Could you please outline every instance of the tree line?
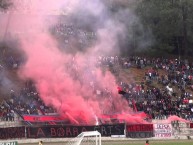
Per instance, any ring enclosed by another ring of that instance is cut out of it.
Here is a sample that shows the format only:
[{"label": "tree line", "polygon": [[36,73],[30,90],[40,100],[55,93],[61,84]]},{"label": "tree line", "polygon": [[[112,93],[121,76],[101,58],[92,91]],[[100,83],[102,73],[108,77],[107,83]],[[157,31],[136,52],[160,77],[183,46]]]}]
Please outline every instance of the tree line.
[{"label": "tree line", "polygon": [[[128,49],[123,53],[131,52],[131,50],[137,50],[141,51],[143,49],[139,49],[141,45],[145,45],[150,49],[145,49],[149,52],[158,52],[162,53],[173,54],[181,56],[191,56],[193,53],[193,13],[193,0],[114,0],[114,6],[111,10],[115,12],[121,9],[130,9],[134,12],[138,19],[137,21],[135,20],[128,28],[132,27],[132,31],[127,31],[130,33],[127,40],[129,41],[126,46],[130,48],[130,50]],[[129,21],[132,21],[130,17],[126,17]],[[150,41],[150,46],[145,44]],[[144,30],[139,30],[142,29]]]},{"label": "tree line", "polygon": [[141,0],[138,4],[135,10],[136,14],[140,17],[141,22],[145,28],[146,29],[150,29],[153,35],[154,40],[151,46],[152,49],[158,51],[162,51],[166,52],[170,54],[175,54],[181,56],[185,56],[192,55],[193,53],[193,12],[193,0]]}]

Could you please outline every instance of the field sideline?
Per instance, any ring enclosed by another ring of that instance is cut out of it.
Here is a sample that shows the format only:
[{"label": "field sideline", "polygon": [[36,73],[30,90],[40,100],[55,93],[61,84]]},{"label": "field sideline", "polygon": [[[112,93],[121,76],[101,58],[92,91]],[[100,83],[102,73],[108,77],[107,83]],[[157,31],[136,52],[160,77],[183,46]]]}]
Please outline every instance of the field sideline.
[{"label": "field sideline", "polygon": [[[150,145],[192,145],[193,143],[193,141],[191,140],[155,140],[151,141],[150,139]],[[128,140],[130,141],[122,142],[115,142],[117,141],[111,142],[102,142],[102,145],[145,145],[145,140],[141,141],[136,141]]]},{"label": "field sideline", "polygon": [[[150,145],[193,145],[193,140],[150,140]],[[137,140],[133,140],[117,141],[119,140],[115,141],[106,141],[102,140],[102,145],[145,145],[145,140],[135,141]],[[65,142],[53,142],[47,143],[49,142],[44,142],[43,145],[67,145],[67,143]],[[22,145],[38,145],[38,141],[39,141],[38,139],[36,143],[27,143],[23,144],[23,143],[18,143],[18,145],[22,144]],[[94,145],[93,143],[90,145]],[[87,145],[89,145],[88,142]]]}]

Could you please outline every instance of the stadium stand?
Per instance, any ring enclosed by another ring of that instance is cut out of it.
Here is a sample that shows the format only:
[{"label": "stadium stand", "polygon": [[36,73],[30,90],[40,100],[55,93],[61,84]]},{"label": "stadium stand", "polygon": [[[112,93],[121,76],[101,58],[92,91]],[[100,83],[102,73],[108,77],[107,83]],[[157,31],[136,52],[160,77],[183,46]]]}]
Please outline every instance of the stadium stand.
[{"label": "stadium stand", "polygon": [[[121,95],[128,100],[130,106],[135,111],[143,111],[152,117],[152,119],[165,119],[172,114],[189,120],[193,120],[193,99],[192,95],[193,89],[193,62],[187,60],[177,59],[155,58],[151,58],[135,56],[122,58],[123,57],[111,56],[99,56],[97,59],[97,67],[106,67],[114,74],[118,76],[121,70],[128,70],[132,68],[138,69],[142,71],[146,70],[142,79],[138,82],[133,81],[129,83],[125,80],[118,79],[117,82],[119,90],[117,95]],[[0,106],[0,115],[2,121],[14,121],[16,117],[14,116],[20,116],[21,120],[23,115],[46,115],[54,113],[58,113],[53,108],[44,104],[39,95],[33,83],[29,80],[28,80],[18,94],[12,90],[6,99],[3,100]],[[51,33],[62,40],[65,44],[65,45],[69,47],[71,38],[77,37],[76,39],[80,47],[86,47],[96,39],[96,33],[92,31],[87,31],[78,27],[78,26],[70,24],[61,23],[56,24],[51,30]],[[0,56],[0,75],[5,70],[12,71],[19,68],[24,60],[16,55],[7,53],[8,49],[2,49],[3,53]],[[110,97],[111,93],[108,89],[102,90],[95,85],[95,81],[89,80],[90,86],[97,95]],[[74,68],[71,68],[70,72],[76,72]]]}]

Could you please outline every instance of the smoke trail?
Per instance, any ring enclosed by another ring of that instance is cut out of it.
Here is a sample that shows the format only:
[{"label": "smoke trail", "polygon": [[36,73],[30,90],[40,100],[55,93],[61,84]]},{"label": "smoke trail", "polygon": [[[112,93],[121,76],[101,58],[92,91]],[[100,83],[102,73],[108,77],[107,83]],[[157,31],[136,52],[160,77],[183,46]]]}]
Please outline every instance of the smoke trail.
[{"label": "smoke trail", "polygon": [[[126,100],[117,95],[115,77],[108,71],[104,72],[100,69],[96,67],[96,60],[97,56],[108,54],[119,54],[118,43],[118,38],[120,37],[124,38],[125,27],[123,23],[114,17],[100,0],[89,1],[85,0],[59,0],[55,1],[47,0],[31,0],[19,3],[15,2],[15,8],[18,12],[12,11],[13,15],[9,27],[16,31],[20,31],[19,40],[21,41],[22,47],[27,57],[27,61],[18,74],[24,79],[28,78],[34,81],[42,99],[45,103],[47,105],[53,106],[64,118],[68,118],[71,122],[76,124],[81,123],[94,123],[96,116],[100,116],[104,111],[109,113],[118,112],[127,112],[131,111]],[[83,51],[79,51],[76,40],[78,39],[70,38],[69,46],[58,43],[58,39],[52,36],[50,30],[62,19],[55,16],[50,18],[50,14],[61,12],[66,16],[63,22],[67,23],[71,22],[82,29],[90,28],[91,30],[96,32],[96,41],[85,47]],[[103,95],[102,97],[95,92],[96,89],[101,91],[108,89],[108,95]],[[142,118],[136,116],[135,120],[142,121]]]},{"label": "smoke trail", "polygon": [[2,99],[4,95],[5,96],[10,95],[11,90],[17,90],[17,88],[14,84],[12,80],[10,79],[6,70],[3,66],[0,65],[0,85],[1,97]]}]

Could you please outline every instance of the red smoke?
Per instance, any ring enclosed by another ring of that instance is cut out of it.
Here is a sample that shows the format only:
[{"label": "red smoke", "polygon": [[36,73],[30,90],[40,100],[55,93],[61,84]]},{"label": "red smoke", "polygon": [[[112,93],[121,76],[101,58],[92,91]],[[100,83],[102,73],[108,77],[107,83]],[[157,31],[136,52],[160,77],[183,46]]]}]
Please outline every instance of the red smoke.
[{"label": "red smoke", "polygon": [[83,82],[81,85],[80,81],[73,78],[73,73],[78,73],[78,78],[87,77],[82,71],[84,71],[84,65],[86,65],[87,59],[88,57],[84,55],[77,55],[79,61],[75,61],[78,68],[77,72],[70,70],[72,66],[68,69],[67,64],[73,60],[71,55],[64,54],[59,51],[56,47],[55,43],[48,35],[40,34],[35,38],[33,39],[33,43],[29,43],[23,39],[22,41],[23,47],[27,55],[28,60],[25,65],[20,72],[23,78],[28,78],[33,79],[39,92],[41,97],[46,104],[52,106],[58,110],[61,114],[63,116],[71,120],[71,122],[76,123],[82,122],[87,123],[91,123],[92,120],[95,121],[95,115],[98,116],[104,111],[112,112],[112,103],[114,106],[115,112],[121,112],[130,110],[126,101],[117,94],[115,80],[114,76],[108,71],[104,75],[100,70],[95,68],[94,73],[95,78],[100,86],[101,90],[107,88],[112,91],[112,98],[106,97],[101,97],[96,95],[88,85]]},{"label": "red smoke", "polygon": [[[93,48],[88,52],[82,53],[77,53],[74,55],[62,53],[57,47],[57,43],[54,38],[53,39],[48,30],[51,25],[58,22],[54,19],[48,24],[45,20],[47,16],[46,13],[51,13],[55,10],[60,10],[58,6],[71,6],[71,10],[77,6],[74,0],[63,3],[59,3],[63,1],[59,1],[52,3],[44,2],[31,1],[30,8],[29,7],[30,12],[23,15],[20,9],[16,12],[12,12],[10,29],[21,32],[23,29],[22,35],[18,36],[21,42],[24,51],[27,57],[27,61],[18,73],[24,79],[28,78],[34,81],[41,98],[45,103],[47,105],[54,107],[63,117],[68,119],[74,124],[85,123],[94,124],[97,120],[96,116],[100,117],[103,112],[109,112],[107,113],[132,111],[128,106],[127,101],[122,98],[117,94],[115,80],[114,76],[109,72],[104,73],[99,69],[95,67],[95,60],[97,56],[93,56],[93,52],[104,49],[106,43],[101,41],[100,45]],[[107,88],[112,93],[111,96],[98,96],[89,85],[94,79],[96,86],[101,91]],[[104,31],[100,31],[100,35],[108,35],[104,27]],[[21,4],[15,4],[16,8],[21,6]],[[104,38],[100,37],[100,41]],[[17,15],[13,13],[18,13]]]},{"label": "red smoke", "polygon": [[[63,53],[58,49],[56,40],[50,35],[48,30],[51,25],[57,23],[57,20],[45,21],[48,13],[59,11],[61,6],[65,9],[68,9],[69,14],[78,7],[77,3],[82,2],[77,0],[66,0],[65,2],[61,0],[46,0],[39,2],[36,0],[31,0],[29,5],[30,7],[27,13],[18,15],[12,14],[11,21],[10,30],[23,31],[18,37],[21,42],[24,51],[27,57],[27,61],[18,73],[24,79],[28,78],[34,81],[41,98],[45,103],[45,104],[53,107],[65,118],[69,119],[72,123],[77,124],[83,123],[94,124],[97,122],[96,116],[102,118],[101,114],[118,112],[121,113],[115,117],[119,119],[134,123],[142,123],[144,116],[127,114],[132,111],[128,106],[127,101],[117,94],[115,78],[109,71],[104,72],[95,66],[96,53],[100,51],[103,52],[111,52],[114,45],[115,47],[116,39],[115,34],[116,36],[117,31],[121,31],[121,27],[116,30],[118,24],[112,25],[111,20],[105,25],[103,29],[98,30],[99,38],[100,43],[90,48],[88,52],[81,53],[77,52],[76,55]],[[111,95],[101,97],[95,93],[89,83],[94,80],[96,83],[96,87],[101,91],[107,88],[111,94]],[[91,7],[88,10],[96,10]],[[99,10],[95,15],[100,14]],[[16,4],[17,8],[21,4]],[[105,28],[106,25],[109,28]],[[20,13],[21,8],[18,13]]]},{"label": "red smoke", "polygon": [[188,123],[191,121],[186,120],[174,115],[171,116],[170,115],[167,119],[163,120],[159,120],[159,123],[167,123],[165,124],[169,123],[172,123],[174,121],[178,121]]}]

